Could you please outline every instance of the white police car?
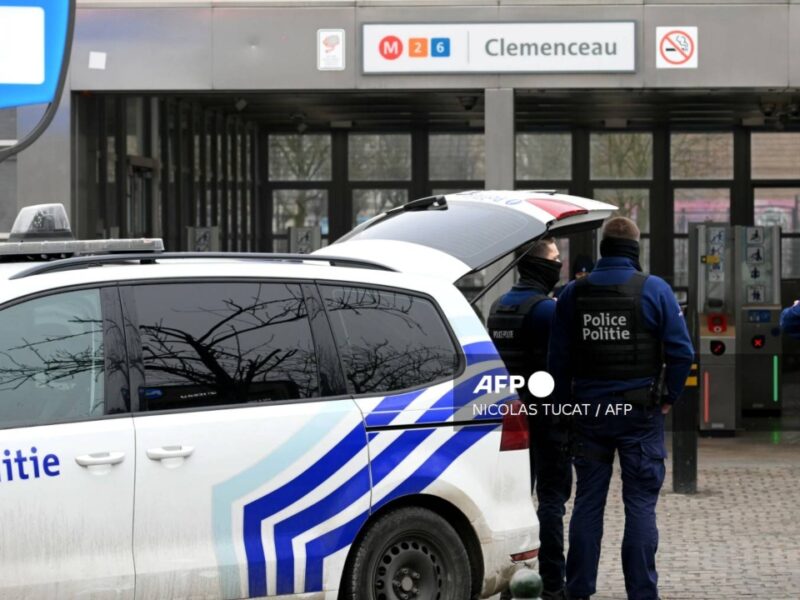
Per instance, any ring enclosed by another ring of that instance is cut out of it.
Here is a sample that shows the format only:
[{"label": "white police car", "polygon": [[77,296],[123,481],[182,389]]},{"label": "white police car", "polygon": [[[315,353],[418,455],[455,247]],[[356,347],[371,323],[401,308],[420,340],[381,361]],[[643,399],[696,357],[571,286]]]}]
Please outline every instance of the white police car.
[{"label": "white police car", "polygon": [[163,254],[159,240],[56,241],[70,236],[64,214],[54,205],[31,208],[20,215],[10,242],[0,245],[0,546],[0,598],[224,598],[269,597],[388,600],[457,600],[490,595],[504,587],[518,564],[536,559],[539,529],[529,491],[527,432],[524,416],[495,417],[474,407],[515,400],[474,391],[481,375],[506,372],[479,319],[453,282],[469,271],[483,267],[544,232],[598,224],[614,207],[587,200],[541,193],[485,192],[418,201],[368,222],[317,256]]}]

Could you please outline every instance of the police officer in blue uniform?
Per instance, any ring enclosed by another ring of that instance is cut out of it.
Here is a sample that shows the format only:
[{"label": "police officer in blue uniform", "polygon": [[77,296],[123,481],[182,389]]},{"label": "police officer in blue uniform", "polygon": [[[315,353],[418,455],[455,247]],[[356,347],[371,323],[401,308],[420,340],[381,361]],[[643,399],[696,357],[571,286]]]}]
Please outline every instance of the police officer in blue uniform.
[{"label": "police officer in blue uniform", "polygon": [[556,382],[555,401],[588,408],[573,419],[573,458],[577,479],[576,496],[569,529],[569,551],[567,561],[567,589],[571,600],[590,598],[595,592],[603,526],[603,518],[615,451],[620,461],[625,519],[622,558],[628,600],[658,600],[655,558],[658,540],[655,508],[665,473],[664,417],[683,389],[693,358],[692,343],[679,306],[669,285],[658,277],[642,274],[639,262],[639,230],[633,220],[616,216],[605,223],[600,249],[601,257],[591,275],[568,285],[558,299],[550,340],[549,367]]},{"label": "police officer in blue uniform", "polygon": [[[493,304],[487,324],[491,336],[510,373],[528,378],[534,372],[546,370],[548,345],[551,325],[556,303],[549,295],[559,281],[561,266],[558,249],[552,237],[534,242],[518,265],[520,281]],[[564,598],[565,569],[563,520],[572,485],[571,467],[566,449],[566,433],[555,417],[540,413],[528,419],[531,433],[531,480],[538,499],[537,513],[540,524],[540,538],[539,567],[545,590],[542,596],[543,600],[559,600]],[[525,391],[522,399],[530,403],[536,400]]]},{"label": "police officer in blue uniform", "polygon": [[800,300],[796,300],[792,306],[785,309],[781,312],[780,324],[781,330],[792,337],[800,339]]}]

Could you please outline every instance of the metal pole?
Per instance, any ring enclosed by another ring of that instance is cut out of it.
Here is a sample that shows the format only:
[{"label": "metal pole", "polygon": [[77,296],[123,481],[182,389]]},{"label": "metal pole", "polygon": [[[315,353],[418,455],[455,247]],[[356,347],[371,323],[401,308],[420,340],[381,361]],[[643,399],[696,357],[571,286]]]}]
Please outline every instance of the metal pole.
[{"label": "metal pole", "polygon": [[672,410],[673,418],[672,422],[673,428],[672,436],[673,444],[672,452],[673,460],[673,492],[684,494],[693,494],[697,492],[697,470],[699,403],[698,364],[694,363],[681,398],[676,402]]}]

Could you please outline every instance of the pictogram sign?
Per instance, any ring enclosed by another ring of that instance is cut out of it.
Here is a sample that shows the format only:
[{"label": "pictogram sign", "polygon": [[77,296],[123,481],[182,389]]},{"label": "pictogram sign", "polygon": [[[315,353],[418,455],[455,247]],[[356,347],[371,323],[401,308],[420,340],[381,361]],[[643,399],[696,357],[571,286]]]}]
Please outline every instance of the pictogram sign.
[{"label": "pictogram sign", "polygon": [[656,27],[656,67],[660,69],[671,68],[698,68],[698,27]]}]

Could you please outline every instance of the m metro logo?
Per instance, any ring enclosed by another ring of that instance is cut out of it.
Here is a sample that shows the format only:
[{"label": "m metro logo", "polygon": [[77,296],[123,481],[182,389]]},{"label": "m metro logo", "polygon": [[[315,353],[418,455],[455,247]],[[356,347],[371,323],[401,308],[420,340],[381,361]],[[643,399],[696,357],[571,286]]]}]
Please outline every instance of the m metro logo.
[{"label": "m metro logo", "polygon": [[379,52],[382,57],[387,60],[395,60],[402,55],[404,46],[402,41],[397,37],[393,35],[389,35],[382,38],[379,43]]}]

